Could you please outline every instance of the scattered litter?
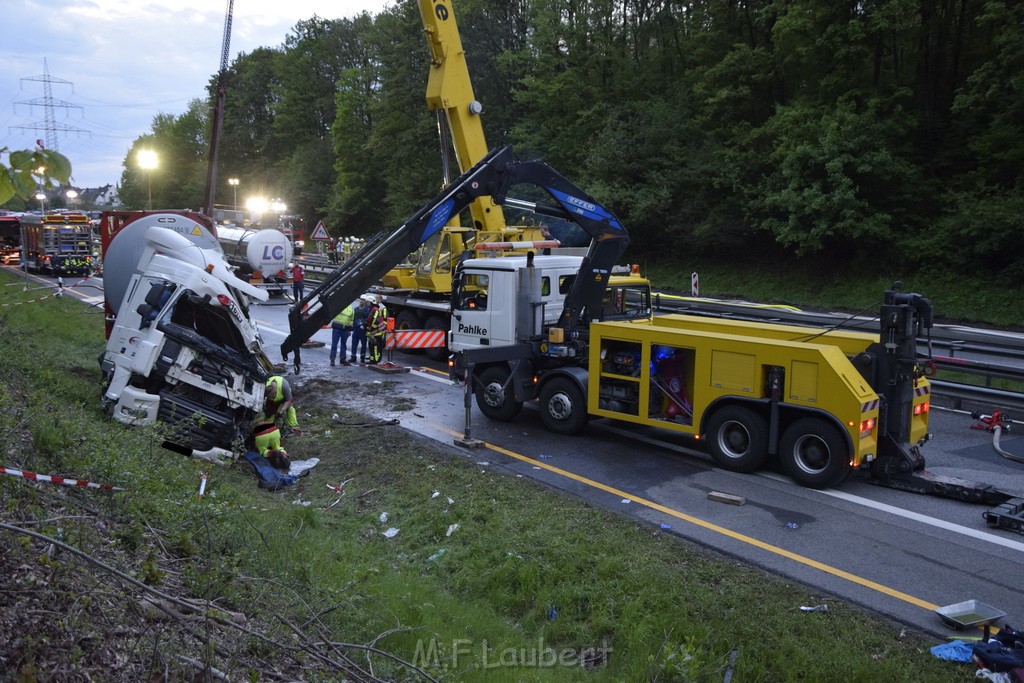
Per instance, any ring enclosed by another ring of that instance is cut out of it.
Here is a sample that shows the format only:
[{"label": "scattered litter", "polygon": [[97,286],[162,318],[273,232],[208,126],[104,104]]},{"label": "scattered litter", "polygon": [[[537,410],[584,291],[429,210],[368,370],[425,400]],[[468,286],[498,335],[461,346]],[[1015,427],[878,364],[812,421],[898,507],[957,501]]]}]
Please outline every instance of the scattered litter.
[{"label": "scattered litter", "polygon": [[475,464],[482,466],[486,466],[490,465],[489,461],[479,461]]},{"label": "scattered litter", "polygon": [[622,504],[629,504],[632,502],[631,500],[627,498],[623,498],[621,501]]},{"label": "scattered litter", "polygon": [[198,493],[198,498],[202,498],[205,492],[207,481],[207,474],[200,472],[201,481]]},{"label": "scattered litter", "polygon": [[445,555],[447,551],[445,548],[442,548],[427,558],[426,562],[432,562],[439,559]]},{"label": "scattered litter", "polygon": [[328,429],[324,432],[324,436],[330,436],[332,433],[332,431]]},{"label": "scattered litter", "polygon": [[786,526],[790,529],[798,529],[799,527],[798,523],[793,522],[789,522]]},{"label": "scattered litter", "polygon": [[723,683],[731,683],[733,676],[735,665],[739,652],[734,649],[729,653],[728,664],[723,679]]},{"label": "scattered litter", "polygon": [[432,499],[436,498],[440,496],[440,492],[438,491],[434,491],[431,496]]},{"label": "scattered litter", "polygon": [[338,413],[333,413],[332,415],[332,419],[335,420],[341,419]]},{"label": "scattered litter", "polygon": [[388,519],[388,513],[386,512],[382,512],[379,517],[380,522],[382,523],[386,523]]},{"label": "scattered litter", "polygon": [[375,380],[371,383],[376,384],[381,384],[383,383],[379,380]]},{"label": "scattered litter", "polygon": [[392,527],[381,533],[385,536],[385,537],[389,539],[393,538],[401,531],[397,528]]},{"label": "scattered litter", "polygon": [[661,525],[660,523],[660,528],[664,530],[668,530],[672,528],[671,525],[663,523]]},{"label": "scattered litter", "polygon": [[413,411],[414,416],[422,418],[424,418],[424,415],[414,412]]},{"label": "scattered litter", "polygon": [[318,464],[320,460],[314,457],[307,460],[292,461],[289,466],[288,474],[289,476],[298,477],[304,476],[308,474],[310,470]]},{"label": "scattered litter", "polygon": [[827,604],[821,604],[823,605],[812,606],[800,606],[801,611],[808,612],[824,612],[828,610]]},{"label": "scattered litter", "polygon": [[435,470],[436,466],[434,465],[428,465],[427,468],[429,470]]},{"label": "scattered litter", "polygon": [[447,497],[447,503],[450,504],[454,504],[454,499],[450,497]]},{"label": "scattered litter", "polygon": [[549,459],[553,457],[553,456],[545,454],[539,454],[538,458],[539,457],[541,459]]},{"label": "scattered litter", "polygon": [[554,621],[558,615],[558,611],[556,606],[552,605],[549,609],[547,613],[547,617],[549,621]]},{"label": "scattered litter", "polygon": [[298,499],[291,501],[291,505],[309,506],[311,505],[311,501],[304,501],[300,499]]},{"label": "scattered litter", "polygon": [[537,466],[533,466],[532,469],[537,470],[543,469],[541,467]]},{"label": "scattered litter", "polygon": [[448,526],[448,528],[446,533],[446,537],[450,537],[454,532],[460,528],[460,524],[454,523]]}]

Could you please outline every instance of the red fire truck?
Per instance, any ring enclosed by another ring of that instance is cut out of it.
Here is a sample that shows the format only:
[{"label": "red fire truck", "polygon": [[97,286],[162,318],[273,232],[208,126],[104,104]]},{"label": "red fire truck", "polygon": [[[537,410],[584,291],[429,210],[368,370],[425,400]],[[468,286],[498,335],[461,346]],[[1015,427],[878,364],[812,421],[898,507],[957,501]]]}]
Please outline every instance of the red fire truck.
[{"label": "red fire truck", "polygon": [[27,272],[39,272],[53,276],[72,275],[91,275],[93,267],[93,231],[89,217],[84,213],[25,214],[21,218],[21,265]]}]

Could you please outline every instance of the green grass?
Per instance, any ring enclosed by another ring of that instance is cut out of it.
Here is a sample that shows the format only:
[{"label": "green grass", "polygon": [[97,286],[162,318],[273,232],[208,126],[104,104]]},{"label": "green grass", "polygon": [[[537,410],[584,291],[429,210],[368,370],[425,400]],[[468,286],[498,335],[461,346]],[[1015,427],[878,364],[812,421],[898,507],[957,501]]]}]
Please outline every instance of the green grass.
[{"label": "green grass", "polygon": [[903,291],[920,293],[932,302],[937,320],[1011,327],[1024,327],[1024,283],[994,280],[982,276],[951,273],[944,269],[923,273],[894,273],[882,275],[840,263],[743,264],[685,260],[672,263],[653,264],[643,269],[655,288],[672,288],[689,293],[691,272],[699,273],[701,295],[711,297],[740,297],[760,302],[785,304],[803,307],[877,314],[885,290],[898,280],[903,283]]},{"label": "green grass", "polygon": [[[246,614],[279,643],[295,640],[278,616],[323,640],[369,644],[418,663],[442,680],[501,681],[721,680],[735,651],[735,680],[943,681],[972,678],[968,668],[936,660],[927,652],[934,640],[852,606],[761,571],[698,549],[656,528],[620,516],[468,458],[395,427],[361,427],[369,418],[336,408],[328,382],[312,382],[299,388],[304,437],[287,443],[295,458],[321,457],[313,475],[278,493],[259,490],[247,464],[219,469],[159,449],[159,429],[129,429],[101,418],[96,358],[102,348],[102,317],[71,300],[49,300],[28,306],[0,309],[0,434],[7,435],[9,466],[120,485],[124,493],[56,490],[7,477],[0,481],[4,522],[45,521],[33,528],[88,552],[113,554],[127,573]],[[51,582],[84,580],[89,573],[70,558],[47,561],[46,545],[0,533],[0,541],[14,567],[47,565]],[[37,649],[6,644],[0,654],[18,666],[88,661],[96,644],[41,655]],[[282,661],[268,645],[249,638],[232,651],[239,679],[255,659]],[[158,645],[133,651],[151,673],[157,671],[156,652],[188,650],[184,642],[164,636]],[[74,611],[59,624],[80,631],[107,627],[94,612]],[[98,513],[49,522],[57,496]],[[597,659],[597,666],[514,666],[517,661],[549,663],[565,650],[570,664],[580,652]],[[409,671],[378,656],[374,673],[384,678],[404,678]],[[297,674],[309,680],[332,679],[310,661]],[[209,473],[208,496],[196,498],[200,470]],[[51,608],[58,613],[81,598],[62,595]],[[800,605],[829,603],[825,613],[803,613]],[[348,481],[342,501],[326,485]],[[401,532],[389,541],[381,532],[393,525]],[[230,660],[212,657],[219,669],[232,669]],[[191,671],[171,662],[179,680]],[[366,385],[367,392],[387,392],[387,386]],[[339,389],[352,393],[362,386],[350,382]],[[600,647],[612,650],[602,661]]]}]

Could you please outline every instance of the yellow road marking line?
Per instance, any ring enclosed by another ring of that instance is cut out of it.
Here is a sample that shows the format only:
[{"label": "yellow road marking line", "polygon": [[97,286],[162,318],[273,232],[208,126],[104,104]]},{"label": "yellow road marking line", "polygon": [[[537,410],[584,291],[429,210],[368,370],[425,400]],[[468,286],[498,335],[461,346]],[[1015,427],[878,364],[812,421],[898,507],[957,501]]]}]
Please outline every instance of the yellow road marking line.
[{"label": "yellow road marking line", "polygon": [[[489,443],[485,443],[486,448],[586,485],[629,500],[678,519],[813,568],[930,611],[938,609],[938,605],[843,570],[715,524],[577,474],[528,457]],[[457,438],[462,438],[463,434],[431,422],[431,426]]]}]

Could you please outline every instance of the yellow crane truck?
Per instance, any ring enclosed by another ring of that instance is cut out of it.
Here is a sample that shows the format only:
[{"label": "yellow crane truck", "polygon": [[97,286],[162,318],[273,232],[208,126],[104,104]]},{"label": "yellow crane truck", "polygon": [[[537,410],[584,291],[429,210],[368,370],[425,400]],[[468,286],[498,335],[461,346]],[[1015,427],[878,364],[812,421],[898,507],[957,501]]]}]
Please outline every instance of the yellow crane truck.
[{"label": "yellow crane truck", "polygon": [[[538,226],[507,226],[502,208],[488,196],[480,196],[467,207],[472,223],[467,226],[462,225],[458,214],[452,216],[446,225],[406,259],[385,273],[375,291],[381,294],[398,329],[448,329],[450,325],[450,300],[454,264],[464,252],[472,254],[477,243],[498,243],[518,245],[546,240]],[[459,173],[464,173],[488,154],[481,115],[484,107],[475,97],[463,46],[450,0],[419,0],[419,7],[431,60],[426,92],[427,107],[437,113],[444,186],[452,183],[449,155],[453,149]],[[442,347],[426,351],[436,361],[447,356],[447,350]],[[524,247],[512,247],[500,252],[489,252],[489,257],[506,253],[524,253]]]}]

